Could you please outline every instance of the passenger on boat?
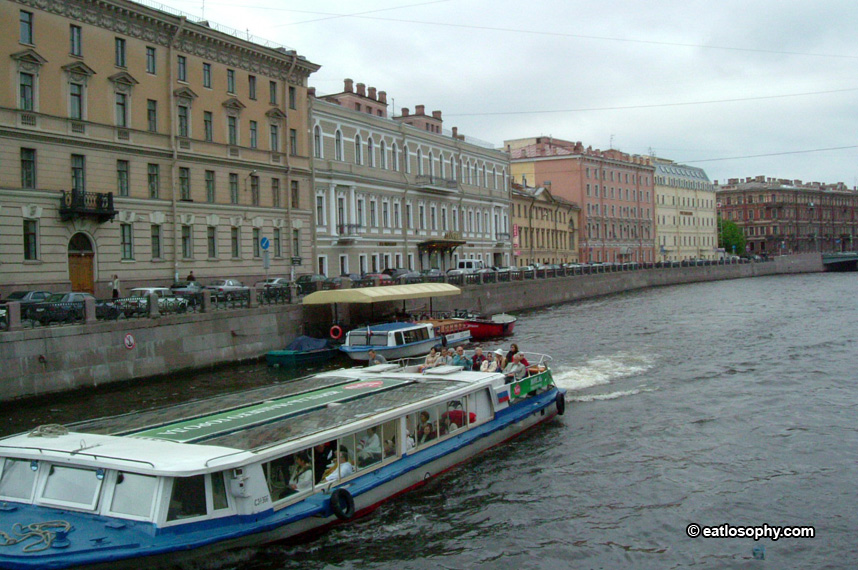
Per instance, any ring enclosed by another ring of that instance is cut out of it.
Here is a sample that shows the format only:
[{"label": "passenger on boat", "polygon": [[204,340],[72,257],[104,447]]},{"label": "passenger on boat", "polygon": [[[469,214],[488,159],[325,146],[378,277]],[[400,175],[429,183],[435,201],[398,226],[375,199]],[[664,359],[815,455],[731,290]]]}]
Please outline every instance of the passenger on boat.
[{"label": "passenger on boat", "polygon": [[359,443],[357,456],[359,465],[366,465],[374,463],[381,459],[382,449],[377,427],[373,426],[367,430],[368,437]]},{"label": "passenger on boat", "polygon": [[468,356],[464,355],[464,351],[462,346],[458,346],[455,350],[455,355],[453,356],[452,363],[453,366],[462,366],[466,370],[470,370],[472,366],[472,361]]},{"label": "passenger on boat", "polygon": [[312,489],[314,483],[313,478],[313,472],[311,468],[309,456],[306,452],[295,453],[294,460],[295,460],[289,482],[289,487],[294,491],[299,492],[308,491]]},{"label": "passenger on boat", "polygon": [[441,354],[437,361],[436,366],[451,365],[452,361],[451,350],[445,347],[446,348],[442,348]]},{"label": "passenger on boat", "polygon": [[506,365],[506,361],[503,352],[500,348],[492,352],[493,359],[489,360],[486,360],[481,367],[481,371],[488,372],[502,372]]},{"label": "passenger on boat", "polygon": [[481,371],[483,362],[487,361],[487,357],[483,354],[483,351],[481,347],[476,347],[472,359],[472,365],[471,370],[476,371]]},{"label": "passenger on boat", "polygon": [[314,472],[314,479],[317,485],[324,477],[325,472],[327,468],[334,460],[334,456],[335,442],[329,442],[327,443],[321,443],[316,445],[313,450]]},{"label": "passenger on boat", "polygon": [[442,436],[457,430],[459,426],[451,420],[448,414],[444,414],[440,429],[440,433]]},{"label": "passenger on boat", "polygon": [[[506,361],[510,364],[513,360],[513,356],[520,353],[519,349],[516,343],[510,345],[510,349],[506,356]],[[522,353],[521,357],[522,363],[525,367],[529,366],[529,363]]]},{"label": "passenger on boat", "polygon": [[417,443],[421,445],[435,439],[436,436],[433,427],[432,423],[427,423],[422,426]]},{"label": "passenger on boat", "polygon": [[527,372],[527,368],[522,362],[523,359],[520,353],[513,354],[513,361],[506,366],[503,371],[506,377],[506,383],[510,383],[515,381],[519,381],[524,378]]},{"label": "passenger on boat", "polygon": [[377,354],[375,350],[370,349],[368,353],[368,366],[372,366],[380,364],[384,364],[388,362],[385,357],[381,354]]},{"label": "passenger on boat", "polygon": [[384,457],[390,457],[396,455],[396,444],[395,439],[388,439],[384,441],[384,447],[383,449],[384,453]]},{"label": "passenger on boat", "polygon": [[336,462],[325,471],[324,478],[325,482],[334,482],[344,477],[346,477],[354,473],[354,467],[349,461],[349,456],[348,449],[344,446],[340,446]]},{"label": "passenger on boat", "polygon": [[429,353],[426,357],[424,365],[418,365],[418,372],[422,372],[427,369],[436,366],[438,359],[440,355],[436,347],[432,347]]}]

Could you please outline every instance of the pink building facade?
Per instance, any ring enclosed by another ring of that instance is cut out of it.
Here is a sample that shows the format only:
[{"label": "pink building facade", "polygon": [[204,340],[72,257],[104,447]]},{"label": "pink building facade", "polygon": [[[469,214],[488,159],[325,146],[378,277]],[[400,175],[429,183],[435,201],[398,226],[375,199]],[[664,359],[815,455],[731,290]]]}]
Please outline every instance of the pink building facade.
[{"label": "pink building facade", "polygon": [[538,137],[504,142],[511,159],[511,170],[514,181],[548,187],[553,195],[581,204],[579,247],[579,259],[585,263],[655,262],[655,219],[654,168],[648,157],[634,156],[613,149],[604,151],[585,148],[581,142],[573,142],[547,137]]}]

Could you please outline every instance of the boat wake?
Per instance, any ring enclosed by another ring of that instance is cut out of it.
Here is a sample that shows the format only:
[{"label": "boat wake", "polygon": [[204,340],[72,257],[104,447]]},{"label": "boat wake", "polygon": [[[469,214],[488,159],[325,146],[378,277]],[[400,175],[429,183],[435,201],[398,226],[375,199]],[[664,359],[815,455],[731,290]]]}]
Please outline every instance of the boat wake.
[{"label": "boat wake", "polygon": [[611,355],[602,355],[594,357],[578,366],[568,367],[560,366],[555,369],[554,380],[557,387],[568,389],[567,400],[583,402],[602,400],[607,400],[654,390],[654,388],[641,387],[608,393],[580,393],[590,389],[609,385],[618,380],[643,374],[654,367],[656,360],[656,356],[621,352]]}]

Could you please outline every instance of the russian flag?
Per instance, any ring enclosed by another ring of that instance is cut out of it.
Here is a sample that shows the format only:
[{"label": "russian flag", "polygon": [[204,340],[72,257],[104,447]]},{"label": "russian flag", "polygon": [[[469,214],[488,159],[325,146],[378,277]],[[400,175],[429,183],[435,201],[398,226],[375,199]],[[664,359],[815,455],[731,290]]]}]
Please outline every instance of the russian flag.
[{"label": "russian flag", "polygon": [[505,389],[497,394],[499,404],[500,403],[501,403],[509,401],[509,391]]}]

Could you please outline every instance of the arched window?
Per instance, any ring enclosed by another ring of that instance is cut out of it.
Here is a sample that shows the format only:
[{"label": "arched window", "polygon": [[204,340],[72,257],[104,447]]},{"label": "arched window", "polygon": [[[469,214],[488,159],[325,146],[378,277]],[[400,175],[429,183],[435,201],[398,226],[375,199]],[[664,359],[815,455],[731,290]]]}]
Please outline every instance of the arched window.
[{"label": "arched window", "polygon": [[442,153],[439,157],[440,177],[441,179],[445,179],[446,175],[445,174],[445,165]]},{"label": "arched window", "polygon": [[394,171],[399,171],[399,153],[398,148],[396,143],[393,143],[392,148],[392,154],[391,159],[392,163],[392,167]]},{"label": "arched window", "polygon": [[430,152],[428,156],[429,166],[429,172],[430,176],[434,178],[435,176],[435,168],[434,157],[432,152]]},{"label": "arched window", "polygon": [[383,169],[387,169],[387,162],[386,147],[385,142],[383,139],[380,143],[380,167]]},{"label": "arched window", "polygon": [[314,156],[317,158],[322,158],[322,135],[320,126],[316,125],[314,128]]},{"label": "arched window", "polygon": [[370,137],[367,143],[367,164],[371,167],[375,167],[374,152],[374,143],[372,138]]},{"label": "arched window", "polygon": [[409,151],[407,144],[405,144],[403,148],[403,159],[405,168],[404,169],[406,173],[410,173],[411,171]]},{"label": "arched window", "polygon": [[341,131],[337,130],[335,137],[335,160],[342,161],[343,159],[343,144],[342,135]]},{"label": "arched window", "polygon": [[362,164],[362,143],[360,135],[355,135],[355,164]]},{"label": "arched window", "polygon": [[492,173],[493,189],[497,189],[498,188],[497,179],[497,173],[496,168],[493,168]]},{"label": "arched window", "polygon": [[422,149],[418,149],[417,152],[417,163],[418,175],[422,175],[424,174],[424,170],[423,157]]},{"label": "arched window", "polygon": [[455,157],[451,156],[450,159],[450,169],[453,180],[458,180],[459,178],[457,170],[456,161]]}]

